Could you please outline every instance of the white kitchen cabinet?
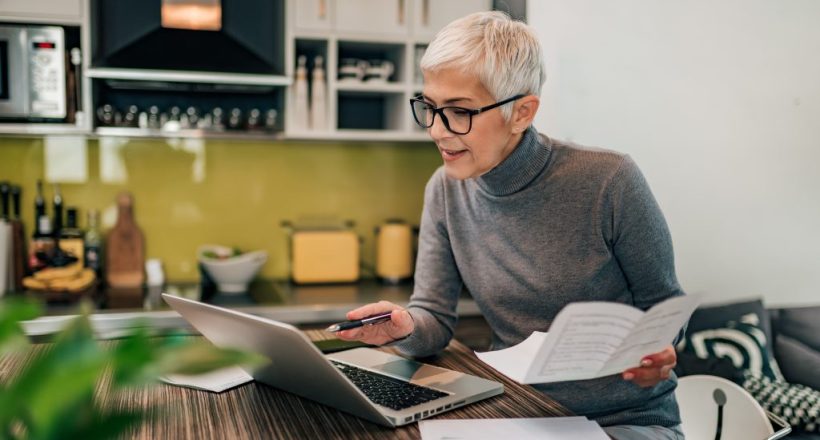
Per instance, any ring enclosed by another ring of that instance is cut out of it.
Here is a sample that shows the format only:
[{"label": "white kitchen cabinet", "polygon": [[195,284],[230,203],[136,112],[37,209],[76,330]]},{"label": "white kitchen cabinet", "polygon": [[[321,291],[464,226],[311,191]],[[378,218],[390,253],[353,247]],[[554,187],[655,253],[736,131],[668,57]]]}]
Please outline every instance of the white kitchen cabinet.
[{"label": "white kitchen cabinet", "polygon": [[492,0],[413,0],[412,29],[413,35],[417,38],[424,40],[431,40],[439,30],[452,21],[456,19],[467,15],[474,12],[490,10],[492,5]]},{"label": "white kitchen cabinet", "polygon": [[336,32],[351,34],[363,34],[389,36],[407,36],[409,32],[409,0],[335,0],[336,15],[334,28]]},{"label": "white kitchen cabinet", "polygon": [[308,32],[315,31],[322,31],[326,32],[330,31],[333,23],[332,16],[335,0],[299,0],[291,3],[295,10],[293,16],[295,21],[294,26],[298,31],[304,31]]},{"label": "white kitchen cabinet", "polygon": [[2,0],[0,3],[0,18],[24,22],[50,22],[70,24],[78,24],[82,21],[83,7],[83,0]]}]

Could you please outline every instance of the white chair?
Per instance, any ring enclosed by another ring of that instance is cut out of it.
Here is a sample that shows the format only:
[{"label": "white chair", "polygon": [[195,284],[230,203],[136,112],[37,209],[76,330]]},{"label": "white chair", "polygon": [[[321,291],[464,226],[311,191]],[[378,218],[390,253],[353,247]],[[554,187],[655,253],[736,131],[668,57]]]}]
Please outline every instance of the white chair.
[{"label": "white chair", "polygon": [[[676,396],[679,405],[683,432],[687,440],[774,440],[784,437],[791,432],[791,427],[780,418],[764,410],[751,394],[735,383],[717,376],[703,375],[693,375],[679,378]],[[770,420],[781,427],[776,433],[773,428]]]}]

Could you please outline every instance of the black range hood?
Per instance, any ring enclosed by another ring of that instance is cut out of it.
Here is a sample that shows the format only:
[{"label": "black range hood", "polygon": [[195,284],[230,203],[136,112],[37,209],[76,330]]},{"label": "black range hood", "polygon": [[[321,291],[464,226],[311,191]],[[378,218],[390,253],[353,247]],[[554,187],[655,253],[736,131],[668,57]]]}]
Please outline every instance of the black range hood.
[{"label": "black range hood", "polygon": [[[92,0],[93,21],[92,25],[93,57],[92,63],[96,67],[107,67],[170,70],[207,71],[284,75],[284,0]],[[169,3],[187,3],[213,3],[219,8],[216,26],[208,26],[203,30],[169,27],[167,14],[163,18],[163,6],[168,7]]]}]

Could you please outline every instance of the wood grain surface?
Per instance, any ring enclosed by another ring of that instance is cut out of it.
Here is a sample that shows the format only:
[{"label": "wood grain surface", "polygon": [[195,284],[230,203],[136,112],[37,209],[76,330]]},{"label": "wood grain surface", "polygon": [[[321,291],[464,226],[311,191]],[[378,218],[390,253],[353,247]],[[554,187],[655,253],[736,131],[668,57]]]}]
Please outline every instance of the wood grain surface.
[{"label": "wood grain surface", "polygon": [[[98,403],[113,408],[136,407],[151,408],[152,418],[125,438],[144,439],[360,439],[420,439],[417,423],[395,429],[383,427],[289,393],[258,383],[250,383],[218,394],[163,384],[137,389],[111,396],[107,392],[105,378],[98,386]],[[505,385],[504,394],[435,416],[435,419],[503,418],[542,417],[572,415],[569,411],[534,388],[513,382],[479,361],[470,349],[454,340],[441,355],[425,362],[499,381]],[[28,352],[0,358],[0,381],[5,381],[41,351],[48,349],[48,344],[35,344]],[[308,330],[307,335],[314,340],[327,338],[328,334],[322,331]],[[110,347],[118,341],[101,341],[104,346]]]}]

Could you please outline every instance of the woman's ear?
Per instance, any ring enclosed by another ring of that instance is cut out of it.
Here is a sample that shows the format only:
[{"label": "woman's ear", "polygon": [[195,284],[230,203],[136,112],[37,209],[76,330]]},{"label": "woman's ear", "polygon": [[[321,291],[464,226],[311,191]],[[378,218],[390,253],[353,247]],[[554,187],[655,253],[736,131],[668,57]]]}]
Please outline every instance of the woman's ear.
[{"label": "woman's ear", "polygon": [[514,132],[522,132],[528,128],[531,125],[540,104],[540,99],[536,96],[532,95],[528,95],[516,101],[514,106],[511,120],[511,124]]}]

